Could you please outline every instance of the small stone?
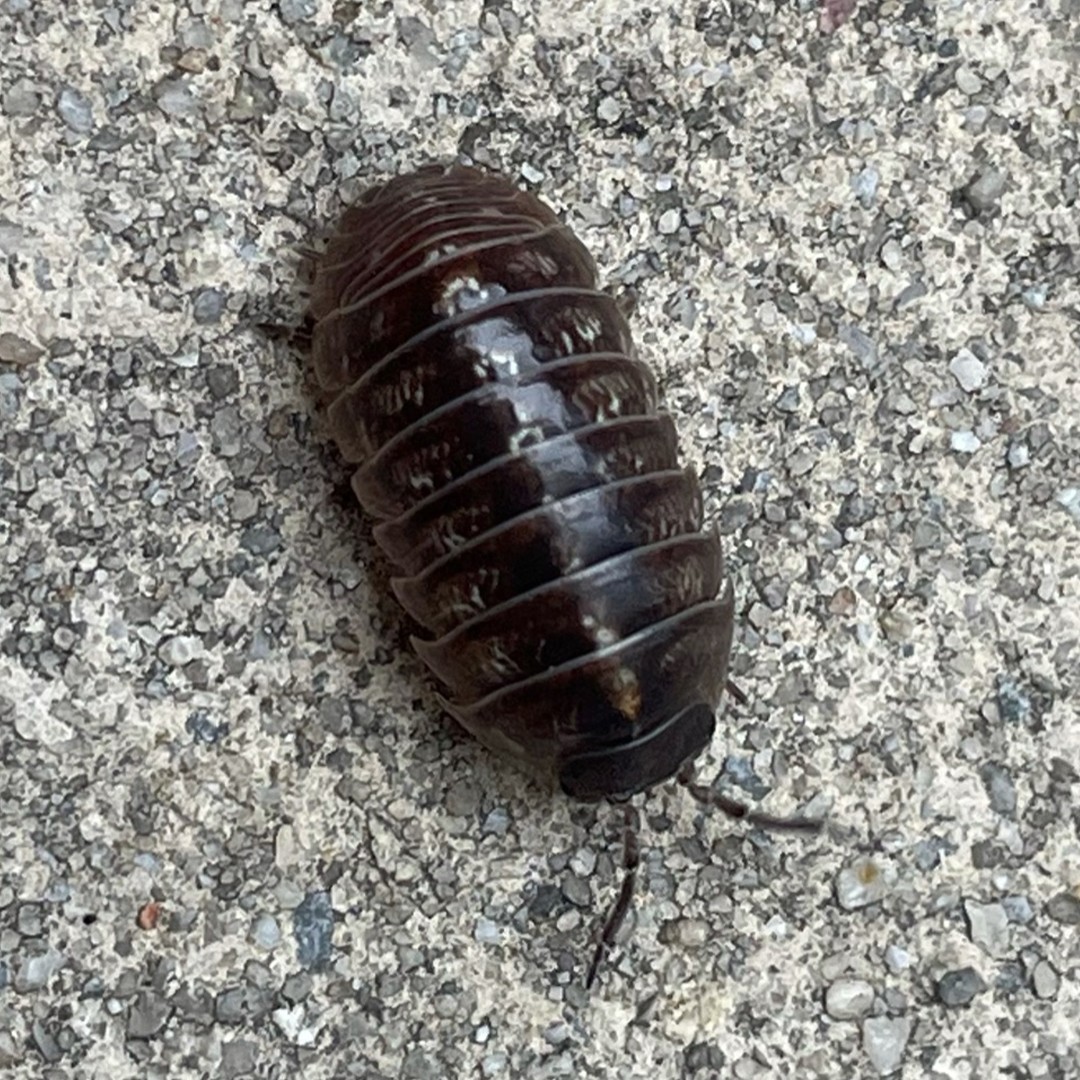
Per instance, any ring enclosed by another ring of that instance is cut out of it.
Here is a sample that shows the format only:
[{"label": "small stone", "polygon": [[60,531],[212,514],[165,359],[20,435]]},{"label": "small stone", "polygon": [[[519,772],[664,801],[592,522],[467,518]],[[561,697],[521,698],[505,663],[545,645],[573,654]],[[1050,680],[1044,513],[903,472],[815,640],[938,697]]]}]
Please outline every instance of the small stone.
[{"label": "small stone", "polygon": [[57,104],[57,111],[60,117],[70,130],[80,134],[85,134],[93,128],[93,113],[91,104],[88,98],[72,87],[67,86],[61,91]]},{"label": "small stone", "polygon": [[63,1052],[57,1040],[40,1020],[34,1020],[31,1029],[31,1034],[35,1047],[46,1062],[55,1063],[61,1059]]},{"label": "small stone", "polygon": [[259,1019],[269,1012],[273,1004],[273,992],[267,988],[245,985],[238,987],[231,987],[219,993],[214,1003],[214,1014],[219,1023],[237,1025]]},{"label": "small stone", "polygon": [[980,993],[987,989],[987,985],[977,971],[971,966],[949,972],[942,976],[937,985],[937,994],[942,1003],[949,1007],[958,1007],[968,1005]]},{"label": "small stone", "polygon": [[281,932],[278,922],[272,915],[264,914],[256,919],[252,927],[251,936],[253,942],[265,950],[272,950],[281,942]]},{"label": "small stone", "polygon": [[169,1002],[151,991],[143,991],[137,997],[128,1016],[127,1029],[128,1038],[136,1040],[148,1040],[159,1034],[166,1025],[172,1010]]},{"label": "small stone", "polygon": [[234,1077],[248,1076],[254,1074],[259,1053],[259,1045],[249,1039],[235,1039],[222,1045],[221,1058],[221,1074],[229,1080]]},{"label": "small stone", "polygon": [[502,1052],[497,1052],[486,1055],[481,1062],[481,1073],[484,1078],[489,1078],[497,1076],[504,1072],[508,1064],[508,1058],[506,1054]]},{"label": "small stone", "polygon": [[0,99],[0,107],[7,116],[23,118],[33,116],[41,106],[41,98],[30,79],[17,79]]},{"label": "small stone", "polygon": [[1010,469],[1019,469],[1027,466],[1030,461],[1030,450],[1026,444],[1019,442],[1014,442],[1009,447],[1006,456],[1007,463]]},{"label": "small stone", "polygon": [[1060,986],[1060,977],[1054,967],[1047,960],[1040,960],[1036,965],[1032,974],[1032,986],[1035,994],[1038,998],[1046,1000],[1054,998],[1057,994]]},{"label": "small stone", "polygon": [[622,114],[622,109],[618,101],[613,96],[607,96],[602,99],[597,107],[597,115],[599,119],[606,123],[612,124],[618,121]]},{"label": "small stone", "polygon": [[1063,488],[1055,497],[1055,501],[1066,510],[1067,513],[1078,523],[1080,523],[1080,487],[1071,487]]},{"label": "small stone", "polygon": [[1053,920],[1064,925],[1080,925],[1080,897],[1072,892],[1062,892],[1050,899],[1046,905],[1046,913]]},{"label": "small stone", "polygon": [[979,93],[983,85],[982,80],[967,65],[963,65],[956,70],[955,77],[955,83],[958,90],[966,96],[973,96]]},{"label": "small stone", "polygon": [[874,990],[870,983],[863,980],[851,978],[843,978],[835,981],[828,987],[825,997],[825,1010],[831,1018],[841,1020],[852,1020],[860,1017],[870,1010],[874,999]]},{"label": "small stone", "polygon": [[679,211],[675,209],[668,209],[660,216],[657,227],[661,235],[672,235],[678,231],[681,223],[681,215]]},{"label": "small stone", "polygon": [[206,372],[206,384],[211,396],[215,400],[221,400],[236,392],[239,387],[239,377],[236,368],[227,364],[216,364]]},{"label": "small stone", "polygon": [[851,866],[843,868],[837,876],[835,888],[839,905],[846,910],[854,910],[868,906],[881,900],[889,891],[896,880],[896,872],[892,865],[882,860],[871,857],[863,857],[853,862]]},{"label": "small stone", "polygon": [[994,210],[1005,190],[1005,175],[997,169],[992,167],[987,167],[969,182],[964,191],[964,197],[973,210],[977,213],[984,213]]},{"label": "small stone", "polygon": [[589,882],[574,874],[569,874],[563,879],[561,887],[562,895],[571,903],[578,907],[587,908],[592,906],[592,896]]},{"label": "small stone", "polygon": [[167,665],[174,668],[180,668],[202,655],[202,643],[198,638],[184,635],[179,635],[165,639],[158,648],[158,656]]},{"label": "small stone", "polygon": [[286,979],[281,991],[283,999],[293,1005],[303,1002],[310,994],[314,986],[310,975],[305,972],[299,972],[291,975]]},{"label": "small stone", "polygon": [[880,181],[880,173],[874,166],[866,166],[852,179],[852,189],[857,199],[865,209],[869,209],[873,204]]},{"label": "small stone", "polygon": [[160,111],[173,118],[184,118],[193,116],[197,113],[199,106],[198,100],[187,80],[183,77],[164,80],[155,88],[154,96]]},{"label": "small stone", "polygon": [[1008,915],[1009,921],[1021,925],[1026,925],[1031,922],[1034,917],[1034,910],[1027,896],[1021,895],[1006,896],[1002,901],[1002,905]]},{"label": "small stone", "polygon": [[950,438],[950,445],[952,450],[959,453],[973,454],[980,449],[982,444],[980,439],[970,430],[954,431]]},{"label": "small stone", "polygon": [[45,987],[51,977],[62,966],[63,958],[58,952],[50,949],[46,953],[25,957],[15,976],[14,985],[16,992],[23,993],[33,992]]},{"label": "small stone", "polygon": [[661,927],[659,933],[659,940],[665,944],[675,944],[687,948],[699,948],[704,945],[710,935],[710,926],[705,920],[688,918],[680,918],[666,922]]},{"label": "small stone", "polygon": [[293,932],[297,945],[298,962],[307,970],[318,970],[326,965],[331,955],[334,924],[333,910],[328,892],[322,891],[312,891],[306,895],[293,914]]},{"label": "small stone", "polygon": [[985,364],[969,349],[965,347],[960,349],[950,362],[949,369],[962,389],[968,393],[972,393],[982,388],[985,384],[987,376],[987,369]]},{"label": "small stone", "polygon": [[911,1021],[906,1016],[898,1017],[889,1017],[871,1017],[864,1020],[862,1026],[862,1042],[864,1051],[878,1075],[887,1075],[897,1070],[901,1065],[904,1053],[911,1034]]},{"label": "small stone", "polygon": [[494,807],[486,816],[481,825],[481,834],[486,835],[502,835],[507,832],[510,822],[510,815],[505,807]]},{"label": "small stone", "polygon": [[1007,817],[1014,816],[1017,806],[1017,794],[1010,773],[1001,765],[995,762],[989,762],[980,769],[980,776],[988,795],[991,807],[996,812]]},{"label": "small stone", "polygon": [[966,901],[964,906],[969,924],[971,940],[989,955],[995,957],[1002,957],[1007,953],[1009,944],[1008,915],[1004,906],[998,903],[982,904],[972,901]]},{"label": "small stone", "polygon": [[193,303],[193,316],[196,323],[201,324],[213,324],[218,322],[224,309],[225,296],[219,289],[209,288],[200,291],[196,296]]},{"label": "small stone", "polygon": [[253,555],[264,556],[271,554],[279,548],[281,543],[281,536],[279,532],[268,524],[251,525],[243,531],[240,538],[239,545]]},{"label": "small stone", "polygon": [[886,949],[884,955],[885,964],[893,974],[898,974],[906,969],[911,965],[912,959],[910,953],[901,947],[891,943]]},{"label": "small stone", "polygon": [[476,919],[474,930],[474,938],[479,944],[490,945],[498,944],[501,936],[499,926],[487,917],[481,916]]},{"label": "small stone", "polygon": [[18,365],[28,365],[34,363],[44,355],[45,350],[19,335],[9,332],[2,332],[0,336],[0,361]]}]

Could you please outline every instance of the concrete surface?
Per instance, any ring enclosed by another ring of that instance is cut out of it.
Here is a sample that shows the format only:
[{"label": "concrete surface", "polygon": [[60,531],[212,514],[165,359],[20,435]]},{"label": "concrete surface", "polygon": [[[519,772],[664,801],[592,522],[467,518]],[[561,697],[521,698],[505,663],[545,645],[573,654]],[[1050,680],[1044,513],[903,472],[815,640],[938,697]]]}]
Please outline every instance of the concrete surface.
[{"label": "concrete surface", "polygon": [[[159,3],[0,0],[0,1072],[9,1077],[731,1077],[1080,1078],[1080,733],[1077,716],[1080,621],[1080,7],[1075,0],[863,4],[837,33],[823,34],[814,4],[528,0],[163,0]],[[296,323],[303,308],[298,257],[366,183],[457,152],[534,185],[579,228],[610,282],[638,301],[634,324],[727,538],[742,608],[735,666],[753,705],[729,710],[703,770],[774,812],[827,812],[831,828],[820,839],[770,838],[702,813],[675,787],[650,793],[638,924],[589,998],[580,987],[590,934],[617,884],[619,817],[532,791],[439,717],[337,463],[306,396],[299,353],[258,325]]]}]

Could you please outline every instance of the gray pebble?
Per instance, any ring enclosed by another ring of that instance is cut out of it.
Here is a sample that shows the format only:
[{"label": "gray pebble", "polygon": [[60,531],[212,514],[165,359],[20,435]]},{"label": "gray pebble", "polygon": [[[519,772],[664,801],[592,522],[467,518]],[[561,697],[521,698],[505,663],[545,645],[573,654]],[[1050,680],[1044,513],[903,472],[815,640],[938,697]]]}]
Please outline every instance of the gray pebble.
[{"label": "gray pebble", "polygon": [[980,770],[980,775],[987,792],[992,809],[1003,816],[1012,817],[1015,813],[1017,805],[1017,794],[1010,774],[1003,766],[996,762],[988,762]]},{"label": "gray pebble", "polygon": [[687,948],[699,948],[708,940],[710,933],[710,924],[704,920],[691,918],[679,918],[667,922],[660,927],[659,938],[662,943],[678,945]]},{"label": "gray pebble", "polygon": [[282,997],[292,1005],[300,1004],[310,995],[313,985],[311,977],[305,971],[292,974],[286,979],[281,991]]},{"label": "gray pebble", "polygon": [[962,389],[969,394],[981,389],[985,384],[987,375],[986,365],[969,349],[965,347],[960,349],[950,362],[949,369]]},{"label": "gray pebble", "polygon": [[252,927],[251,936],[253,942],[262,948],[268,950],[274,949],[281,942],[281,931],[278,922],[272,915],[264,914],[256,919]]},{"label": "gray pebble", "polygon": [[177,668],[184,666],[202,654],[202,645],[199,639],[191,636],[178,635],[164,639],[158,649],[158,655],[161,660],[170,667]]},{"label": "gray pebble", "polygon": [[18,365],[26,365],[34,363],[45,354],[44,350],[30,341],[14,333],[4,331],[0,336],[0,361]]},{"label": "gray pebble", "polygon": [[24,118],[32,116],[37,112],[41,104],[41,97],[34,88],[34,84],[29,79],[17,79],[0,100],[0,106],[7,116]]},{"label": "gray pebble", "polygon": [[1078,523],[1080,523],[1080,487],[1068,487],[1061,490],[1055,497],[1055,501]]},{"label": "gray pebble", "polygon": [[1025,722],[1031,714],[1032,709],[1031,700],[1012,675],[999,675],[996,681],[996,697],[998,709],[1002,719],[1008,723],[1016,723]]},{"label": "gray pebble", "polygon": [[1031,922],[1034,917],[1034,911],[1028,897],[1021,895],[1014,895],[1003,898],[1002,904],[1011,922],[1021,925],[1025,925]]},{"label": "gray pebble", "polygon": [[227,1078],[249,1076],[255,1072],[259,1049],[256,1043],[247,1039],[235,1039],[223,1045],[221,1053],[221,1067],[222,1075]]},{"label": "gray pebble", "polygon": [[574,874],[567,874],[562,882],[561,890],[564,897],[576,906],[584,908],[591,907],[592,903],[592,894],[588,881]]},{"label": "gray pebble", "polygon": [[495,807],[486,816],[481,826],[481,832],[485,835],[502,835],[507,832],[510,822],[510,815],[505,807]]},{"label": "gray pebble", "polygon": [[169,1002],[154,992],[148,990],[140,993],[135,1000],[128,1015],[127,1030],[128,1038],[138,1040],[148,1040],[159,1034],[166,1025],[171,1014],[172,1008]]},{"label": "gray pebble", "polygon": [[668,209],[660,216],[657,227],[661,235],[672,235],[678,231],[681,223],[681,215],[679,211],[675,209]]},{"label": "gray pebble", "polygon": [[976,95],[981,90],[983,85],[982,81],[972,69],[965,65],[961,65],[955,72],[955,83],[958,90],[963,94],[970,97]]},{"label": "gray pebble", "polygon": [[481,916],[476,919],[474,930],[474,938],[479,944],[490,945],[498,944],[501,936],[498,925],[487,917]]},{"label": "gray pebble", "polygon": [[858,859],[848,867],[843,868],[837,876],[835,887],[838,903],[846,910],[856,910],[880,901],[889,891],[896,880],[896,871],[890,863],[879,858],[863,857]]},{"label": "gray pebble", "polygon": [[82,134],[89,132],[93,127],[93,113],[90,101],[80,92],[69,86],[65,86],[61,91],[57,104],[57,111],[63,121],[72,131]]},{"label": "gray pebble", "polygon": [[979,994],[987,989],[987,985],[977,971],[972,966],[948,972],[939,979],[937,986],[937,993],[940,1001],[948,1007],[958,1007],[968,1005]]},{"label": "gray pebble", "polygon": [[219,1023],[238,1025],[259,1019],[268,1013],[273,1003],[273,994],[269,989],[248,985],[237,987],[231,987],[219,993],[214,1003],[214,1014]]},{"label": "gray pebble", "polygon": [[952,450],[959,453],[973,454],[980,449],[982,444],[980,439],[970,430],[960,430],[952,433],[950,437],[950,445]]},{"label": "gray pebble", "polygon": [[278,6],[282,21],[287,25],[292,25],[310,19],[314,16],[317,6],[315,0],[280,0]]},{"label": "gray pebble", "polygon": [[831,1018],[841,1020],[852,1020],[860,1017],[870,1010],[874,999],[874,990],[870,983],[863,980],[851,978],[841,978],[832,983],[828,988],[825,995],[825,1010]]},{"label": "gray pebble", "polygon": [[16,973],[14,982],[15,990],[20,993],[32,992],[41,989],[62,966],[63,958],[58,952],[51,949],[44,953],[26,957]]},{"label": "gray pebble", "polygon": [[193,116],[198,112],[199,102],[191,87],[183,77],[165,80],[156,87],[154,95],[159,108],[168,116],[175,118],[183,118]]},{"label": "gray pebble", "polygon": [[216,364],[206,372],[206,384],[213,400],[221,400],[236,392],[239,387],[239,375],[233,366],[225,364]]},{"label": "gray pebble", "polygon": [[964,196],[971,207],[978,213],[983,213],[993,210],[997,205],[1005,189],[1005,175],[994,167],[987,167],[969,182],[964,191]]},{"label": "gray pebble", "polygon": [[281,534],[271,526],[264,524],[259,524],[247,527],[241,535],[239,543],[241,547],[254,555],[263,556],[271,554],[279,548],[281,543]]},{"label": "gray pebble", "polygon": [[224,309],[225,299],[224,295],[220,290],[213,288],[208,288],[200,291],[196,296],[193,303],[193,316],[196,323],[203,324],[213,324],[218,322]]},{"label": "gray pebble", "polygon": [[892,973],[897,974],[906,969],[911,965],[911,956],[909,952],[901,947],[891,943],[886,949],[884,955],[884,960],[886,965]]},{"label": "gray pebble", "polygon": [[864,1020],[862,1026],[862,1042],[864,1051],[878,1075],[887,1075],[897,1070],[901,1065],[904,1053],[911,1034],[911,1021],[907,1016],[900,1017],[871,1017]]},{"label": "gray pebble", "polygon": [[860,203],[866,210],[873,205],[880,180],[880,173],[874,166],[866,166],[853,178],[852,183],[853,192]]},{"label": "gray pebble", "polygon": [[481,1063],[481,1072],[483,1077],[488,1078],[497,1076],[505,1072],[508,1064],[508,1058],[506,1054],[501,1052],[497,1052],[486,1055]]},{"label": "gray pebble", "polygon": [[316,970],[326,965],[331,955],[334,920],[329,894],[324,891],[314,891],[307,894],[293,913],[293,931],[297,946],[298,961],[306,970]]},{"label": "gray pebble", "polygon": [[615,123],[622,116],[622,108],[616,99],[611,96],[607,96],[602,99],[597,107],[597,114],[598,118],[606,123]]},{"label": "gray pebble", "polygon": [[1032,974],[1032,987],[1035,994],[1039,999],[1048,1000],[1053,998],[1057,995],[1060,985],[1060,977],[1054,967],[1047,960],[1040,960],[1036,965]]},{"label": "gray pebble", "polygon": [[1055,921],[1065,925],[1080,925],[1080,898],[1074,892],[1062,892],[1050,899],[1046,905],[1046,911],[1049,917]]},{"label": "gray pebble", "polygon": [[966,901],[964,905],[969,924],[971,940],[991,956],[1000,957],[1007,953],[1009,944],[1008,914],[1004,906],[999,903],[980,904],[974,901]]}]

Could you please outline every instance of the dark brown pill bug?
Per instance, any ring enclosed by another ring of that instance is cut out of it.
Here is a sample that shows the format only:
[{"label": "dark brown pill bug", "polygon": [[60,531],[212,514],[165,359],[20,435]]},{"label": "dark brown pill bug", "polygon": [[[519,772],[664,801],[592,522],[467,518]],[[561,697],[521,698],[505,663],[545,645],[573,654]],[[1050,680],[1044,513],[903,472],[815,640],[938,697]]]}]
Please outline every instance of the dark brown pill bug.
[{"label": "dark brown pill bug", "polygon": [[632,796],[676,776],[703,802],[769,827],[815,828],[818,823],[761,816],[692,780],[692,764],[713,738],[716,710],[726,684],[735,605],[718,534],[704,529],[700,488],[694,474],[680,466],[673,420],[658,410],[655,379],[635,355],[629,328],[616,302],[596,288],[596,268],[586,249],[545,203],[499,176],[457,165],[426,167],[371,190],[345,214],[318,265],[311,301],[313,370],[328,401],[329,428],[345,459],[357,466],[352,488],[375,524],[375,540],[399,571],[392,588],[405,609],[429,634],[414,647],[445,688],[444,708],[481,742],[575,799],[627,804],[623,889],[602,929],[587,979],[590,984],[630,905],[638,856]]}]

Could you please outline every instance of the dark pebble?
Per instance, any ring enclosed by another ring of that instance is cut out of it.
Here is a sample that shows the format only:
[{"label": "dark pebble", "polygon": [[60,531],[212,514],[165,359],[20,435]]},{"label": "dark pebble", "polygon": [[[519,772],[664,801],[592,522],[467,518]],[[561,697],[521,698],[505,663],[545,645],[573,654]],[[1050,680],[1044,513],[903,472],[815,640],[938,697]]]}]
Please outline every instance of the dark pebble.
[{"label": "dark pebble", "polygon": [[945,973],[939,981],[937,987],[938,996],[942,1003],[950,1007],[960,1007],[968,1004],[980,993],[987,989],[986,983],[972,966]]},{"label": "dark pebble", "polygon": [[1062,892],[1050,899],[1046,905],[1046,911],[1050,918],[1064,925],[1080,925],[1080,898],[1069,892]]},{"label": "dark pebble", "polygon": [[324,891],[315,891],[308,894],[293,913],[293,932],[298,946],[298,961],[306,970],[316,970],[326,965],[331,955],[334,920],[329,894]]}]

